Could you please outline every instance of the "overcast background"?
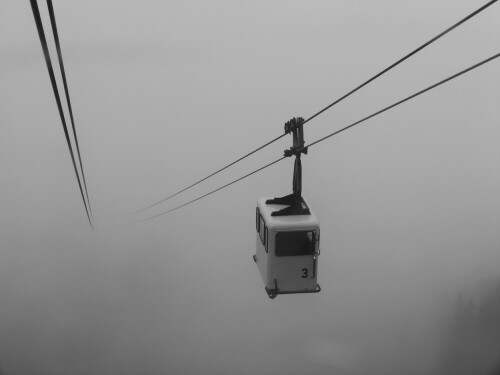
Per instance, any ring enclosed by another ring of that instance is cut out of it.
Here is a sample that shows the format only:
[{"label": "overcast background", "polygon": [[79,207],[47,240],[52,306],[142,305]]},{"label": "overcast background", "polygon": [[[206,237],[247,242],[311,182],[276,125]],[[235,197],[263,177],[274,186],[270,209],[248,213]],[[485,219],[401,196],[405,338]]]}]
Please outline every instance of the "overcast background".
[{"label": "overcast background", "polygon": [[[269,300],[252,256],[255,251],[254,212],[257,198],[291,193],[293,162],[289,159],[175,213],[141,224],[130,224],[123,214],[159,200],[199,179],[282,133],[283,123],[295,116],[308,117],[485,3],[485,0],[360,1],[53,1],[96,229],[89,228],[66,145],[29,2],[0,0],[0,374],[438,374],[447,371],[443,359],[457,296],[500,274],[500,64],[497,60],[312,148],[303,159],[303,194],[320,221],[322,237],[318,279],[323,292],[313,295],[285,295]],[[497,3],[400,66],[305,126],[305,142],[310,142],[494,54],[500,47],[500,8]],[[279,158],[291,142],[291,135],[187,193],[142,215],[160,213]],[[45,2],[39,1],[48,41],[53,44]],[[55,51],[51,46],[54,65],[58,68]]]}]

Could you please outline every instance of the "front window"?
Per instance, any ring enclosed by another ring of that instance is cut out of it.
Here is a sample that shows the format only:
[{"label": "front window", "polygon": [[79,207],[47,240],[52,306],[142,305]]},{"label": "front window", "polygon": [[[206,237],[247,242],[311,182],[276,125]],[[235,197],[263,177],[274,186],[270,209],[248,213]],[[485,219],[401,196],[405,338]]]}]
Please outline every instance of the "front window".
[{"label": "front window", "polygon": [[275,246],[276,256],[290,256],[311,255],[314,253],[315,243],[315,231],[289,231],[287,232],[278,232],[276,235],[276,244]]}]

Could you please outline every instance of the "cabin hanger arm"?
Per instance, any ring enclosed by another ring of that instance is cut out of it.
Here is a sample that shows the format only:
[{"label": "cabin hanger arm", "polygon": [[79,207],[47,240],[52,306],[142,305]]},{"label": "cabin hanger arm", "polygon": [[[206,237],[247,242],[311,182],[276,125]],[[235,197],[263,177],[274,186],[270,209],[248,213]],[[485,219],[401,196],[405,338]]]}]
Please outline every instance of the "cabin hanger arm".
[{"label": "cabin hanger arm", "polygon": [[285,196],[267,200],[265,204],[273,204],[288,205],[286,208],[273,212],[272,216],[305,215],[310,215],[310,211],[306,203],[302,197],[302,175],[301,154],[307,154],[307,147],[304,147],[304,133],[303,129],[304,119],[300,117],[296,117],[284,124],[285,134],[292,133],[293,137],[293,146],[284,151],[284,156],[287,157],[295,156],[293,179],[293,193]]}]

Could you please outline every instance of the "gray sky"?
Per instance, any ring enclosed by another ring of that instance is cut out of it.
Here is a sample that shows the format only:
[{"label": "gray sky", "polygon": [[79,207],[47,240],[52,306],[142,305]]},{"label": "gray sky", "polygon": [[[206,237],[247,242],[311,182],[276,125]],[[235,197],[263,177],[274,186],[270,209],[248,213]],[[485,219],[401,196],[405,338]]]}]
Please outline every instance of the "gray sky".
[{"label": "gray sky", "polygon": [[[439,367],[440,334],[459,290],[497,273],[500,268],[500,151],[500,66],[497,60],[311,149],[303,159],[303,194],[321,223],[322,237],[319,276],[321,294],[267,297],[259,273],[251,257],[255,250],[254,210],[257,198],[290,193],[293,163],[287,160],[175,213],[144,224],[127,224],[121,214],[142,207],[173,193],[280,134],[284,123],[293,116],[308,117],[487,1],[208,1],[54,1],[77,129],[97,230],[89,231],[28,1],[0,0],[0,370],[8,374],[164,374],[263,374],[336,373],[340,374],[395,373],[412,368],[415,373],[434,373]],[[307,125],[304,136],[308,143],[500,51],[500,7],[495,5]],[[280,157],[292,140],[289,136],[212,180],[152,211],[152,215],[176,206]],[[45,3],[40,2],[46,33],[52,43]]]}]

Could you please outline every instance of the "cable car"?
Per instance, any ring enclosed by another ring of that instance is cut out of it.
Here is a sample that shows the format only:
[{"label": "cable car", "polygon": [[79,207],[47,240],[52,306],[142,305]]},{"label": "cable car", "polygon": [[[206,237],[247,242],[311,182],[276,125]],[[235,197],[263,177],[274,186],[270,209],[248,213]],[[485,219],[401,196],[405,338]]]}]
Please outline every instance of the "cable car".
[{"label": "cable car", "polygon": [[285,133],[293,132],[294,145],[289,150],[285,150],[285,156],[296,156],[295,161],[293,183],[293,194],[278,198],[260,198],[257,203],[256,214],[256,253],[253,258],[257,265],[263,279],[266,292],[270,298],[274,298],[279,294],[306,293],[318,293],[321,289],[317,281],[318,257],[320,253],[320,226],[318,220],[301,195],[301,164],[300,157],[302,153],[307,154],[307,148],[304,148],[303,131],[302,125],[304,120],[300,118],[294,118],[285,124]]}]

